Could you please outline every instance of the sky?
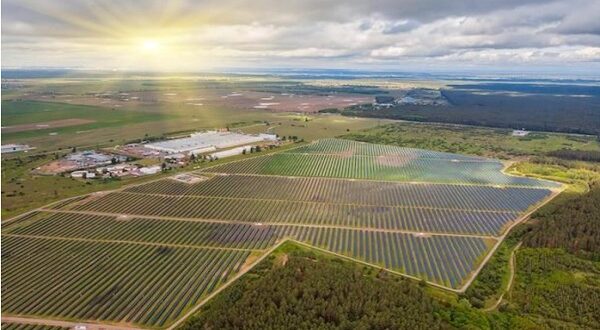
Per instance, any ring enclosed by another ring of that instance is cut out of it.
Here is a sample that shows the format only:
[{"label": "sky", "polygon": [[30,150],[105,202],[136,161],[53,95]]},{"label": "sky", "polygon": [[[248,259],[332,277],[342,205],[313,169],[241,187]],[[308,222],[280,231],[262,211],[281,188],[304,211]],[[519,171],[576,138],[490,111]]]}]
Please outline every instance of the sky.
[{"label": "sky", "polygon": [[319,68],[393,70],[460,70],[490,68],[497,70],[557,70],[576,72],[600,72],[600,0],[351,0],[340,1],[326,0],[254,0],[250,1],[214,0],[172,0],[168,1],[148,0],[56,0],[48,1],[26,0],[2,0],[2,68],[25,68],[44,67],[115,70],[181,71],[190,72],[232,67],[247,68]]}]

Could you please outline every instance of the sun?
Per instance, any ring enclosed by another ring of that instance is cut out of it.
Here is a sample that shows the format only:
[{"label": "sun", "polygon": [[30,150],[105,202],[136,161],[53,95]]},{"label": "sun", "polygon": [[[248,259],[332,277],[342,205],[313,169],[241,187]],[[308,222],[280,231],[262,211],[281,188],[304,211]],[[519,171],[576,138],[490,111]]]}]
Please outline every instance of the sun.
[{"label": "sun", "polygon": [[152,52],[156,51],[160,48],[160,44],[155,40],[144,40],[142,44],[142,49],[146,51],[152,51]]}]

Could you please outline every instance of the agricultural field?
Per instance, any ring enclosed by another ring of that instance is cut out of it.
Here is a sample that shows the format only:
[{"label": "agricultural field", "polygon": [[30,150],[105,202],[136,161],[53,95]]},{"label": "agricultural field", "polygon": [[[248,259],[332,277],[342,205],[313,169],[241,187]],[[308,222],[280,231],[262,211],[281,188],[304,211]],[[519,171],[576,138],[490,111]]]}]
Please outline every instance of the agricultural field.
[{"label": "agricultural field", "polygon": [[[54,203],[2,224],[4,314],[120,324],[139,327],[162,328],[173,324],[211,293],[234,280],[257,263],[279,244],[290,239],[332,254],[427,282],[444,289],[462,292],[509,228],[542,203],[557,194],[559,185],[552,182],[505,175],[499,171],[503,165],[496,160],[420,150],[329,139],[280,152],[201,169],[190,174],[205,179],[191,183],[164,178],[111,191],[82,196]],[[296,163],[256,166],[257,162],[271,161],[277,157],[297,157]],[[484,173],[474,173],[474,165],[485,164]],[[363,160],[364,166],[343,160],[352,158]],[[317,160],[334,161],[329,166]],[[50,273],[55,274],[50,282],[46,277]],[[415,173],[405,170],[406,166],[415,169]],[[320,166],[325,172],[318,176]]]},{"label": "agricultural field", "polygon": [[[76,77],[60,77],[44,79],[7,79],[3,81],[2,105],[2,137],[5,142],[28,144],[36,148],[36,153],[77,146],[112,146],[134,140],[159,137],[168,134],[178,134],[225,127],[247,130],[251,133],[271,132],[284,136],[296,136],[309,140],[316,138],[331,137],[377,125],[382,120],[323,115],[317,114],[318,110],[335,107],[342,108],[352,104],[373,101],[373,90],[363,87],[347,87],[305,86],[305,84],[276,78],[238,77],[163,77],[159,79],[125,78],[121,76],[104,78]],[[310,121],[302,117],[310,112]]]},{"label": "agricultural field", "polygon": [[20,140],[37,137],[70,134],[76,135],[99,128],[120,127],[130,124],[155,121],[167,118],[163,114],[144,113],[103,108],[94,106],[66,104],[52,102],[24,101],[10,100],[12,101],[2,101],[2,138],[6,140]]}]

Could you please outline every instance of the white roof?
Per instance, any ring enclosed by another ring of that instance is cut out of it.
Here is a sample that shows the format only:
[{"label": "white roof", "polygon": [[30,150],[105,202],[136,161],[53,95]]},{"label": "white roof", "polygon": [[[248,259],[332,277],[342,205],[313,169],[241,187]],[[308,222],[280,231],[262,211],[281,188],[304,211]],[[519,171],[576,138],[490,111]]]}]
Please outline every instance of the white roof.
[{"label": "white roof", "polygon": [[225,132],[207,131],[209,132],[195,133],[190,135],[190,137],[186,138],[170,140],[147,144],[146,147],[152,149],[175,153],[186,152],[201,149],[213,147],[220,149],[262,141],[266,139],[264,136],[258,136],[229,132]]}]

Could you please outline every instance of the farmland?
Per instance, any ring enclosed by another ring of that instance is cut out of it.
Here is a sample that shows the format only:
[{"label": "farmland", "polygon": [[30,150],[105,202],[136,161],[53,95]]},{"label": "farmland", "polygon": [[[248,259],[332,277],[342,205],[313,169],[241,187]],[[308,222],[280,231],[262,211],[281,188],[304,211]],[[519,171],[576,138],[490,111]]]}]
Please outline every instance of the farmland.
[{"label": "farmland", "polygon": [[80,134],[87,131],[100,128],[119,127],[133,123],[147,122],[165,119],[162,114],[145,114],[138,112],[113,110],[94,106],[65,104],[50,102],[28,101],[2,101],[2,126],[7,128],[2,135],[3,139],[10,140],[24,139],[43,136],[48,137],[51,132],[57,135],[70,134]]},{"label": "farmland", "polygon": [[[427,282],[445,289],[462,292],[492,249],[501,241],[507,230],[527,213],[555,194],[557,185],[551,182],[506,175],[498,171],[503,165],[495,160],[419,150],[329,139],[292,149],[205,168],[190,174],[206,179],[192,184],[165,178],[112,191],[83,196],[55,203],[3,224],[2,232],[4,312],[10,314],[161,328],[172,324],[211,293],[257,262],[282,241],[291,239],[332,254]],[[274,164],[277,157],[292,157],[287,162]],[[362,166],[346,159],[364,160]],[[48,273],[56,274],[49,281]]]}]

